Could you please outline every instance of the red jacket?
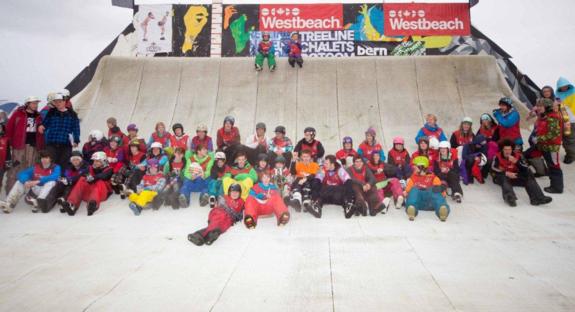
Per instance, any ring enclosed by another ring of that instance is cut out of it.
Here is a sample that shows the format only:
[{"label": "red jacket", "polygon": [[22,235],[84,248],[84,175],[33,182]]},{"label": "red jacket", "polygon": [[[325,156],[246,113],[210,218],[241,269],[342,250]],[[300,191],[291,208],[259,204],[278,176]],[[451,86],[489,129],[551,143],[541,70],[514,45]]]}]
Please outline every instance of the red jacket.
[{"label": "red jacket", "polygon": [[225,146],[229,146],[240,143],[240,135],[239,130],[236,126],[231,128],[230,132],[225,132],[224,128],[222,126],[217,132],[217,146],[220,150]]},{"label": "red jacket", "polygon": [[[23,105],[14,111],[8,121],[6,127],[6,137],[8,138],[10,145],[13,149],[24,149],[26,140],[27,116],[26,109]],[[36,148],[39,150],[43,148],[44,144],[44,139],[43,135],[36,131]],[[42,121],[39,113],[36,118],[36,126],[39,127]]]},{"label": "red jacket", "polygon": [[9,145],[8,140],[5,136],[1,136],[3,137],[0,137],[0,170],[4,170],[5,168],[5,164],[9,154]]}]

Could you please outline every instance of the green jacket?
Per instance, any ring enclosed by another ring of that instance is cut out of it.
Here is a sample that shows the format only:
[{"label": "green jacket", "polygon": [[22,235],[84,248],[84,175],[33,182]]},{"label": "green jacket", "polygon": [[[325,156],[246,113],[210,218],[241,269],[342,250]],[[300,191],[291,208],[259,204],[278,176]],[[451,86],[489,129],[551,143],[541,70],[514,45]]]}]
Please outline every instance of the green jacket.
[{"label": "green jacket", "polygon": [[209,152],[206,156],[202,158],[198,158],[197,154],[192,152],[188,150],[186,151],[185,158],[187,159],[186,164],[184,171],[184,177],[188,179],[192,179],[190,170],[191,164],[195,162],[201,165],[204,171],[204,175],[203,178],[206,179],[210,177],[211,169],[214,163],[215,158],[213,153]]},{"label": "green jacket", "polygon": [[236,166],[228,167],[223,177],[229,177],[234,179],[237,181],[242,181],[248,178],[250,178],[254,184],[255,183],[256,183],[258,179],[257,173],[249,163],[246,163],[245,167],[241,169]]}]

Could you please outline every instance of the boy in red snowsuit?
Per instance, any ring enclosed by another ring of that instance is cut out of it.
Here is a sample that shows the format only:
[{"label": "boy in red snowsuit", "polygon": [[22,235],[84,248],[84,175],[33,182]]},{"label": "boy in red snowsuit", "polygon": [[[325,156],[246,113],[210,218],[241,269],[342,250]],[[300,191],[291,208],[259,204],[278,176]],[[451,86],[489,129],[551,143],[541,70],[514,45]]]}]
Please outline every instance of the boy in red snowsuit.
[{"label": "boy in red snowsuit", "polygon": [[259,182],[253,186],[246,201],[244,224],[249,229],[254,229],[257,224],[258,216],[265,216],[275,214],[278,226],[284,225],[288,223],[290,216],[288,209],[284,202],[276,185],[271,182],[271,173],[266,170],[260,172],[259,178]]},{"label": "boy in red snowsuit", "polygon": [[205,228],[188,235],[188,240],[198,246],[205,245],[210,245],[223,233],[236,223],[242,220],[242,214],[244,207],[244,202],[241,198],[241,186],[238,184],[232,184],[228,190],[228,195],[220,196],[215,207],[210,212],[208,218],[208,226]]},{"label": "boy in red snowsuit", "polygon": [[81,177],[73,188],[67,200],[64,204],[64,208],[70,216],[75,215],[82,201],[86,201],[88,204],[87,208],[89,216],[93,215],[99,208],[100,203],[106,200],[112,192],[110,181],[114,171],[108,165],[106,154],[103,152],[97,152],[92,155],[93,164],[90,166],[88,175],[84,177]]}]

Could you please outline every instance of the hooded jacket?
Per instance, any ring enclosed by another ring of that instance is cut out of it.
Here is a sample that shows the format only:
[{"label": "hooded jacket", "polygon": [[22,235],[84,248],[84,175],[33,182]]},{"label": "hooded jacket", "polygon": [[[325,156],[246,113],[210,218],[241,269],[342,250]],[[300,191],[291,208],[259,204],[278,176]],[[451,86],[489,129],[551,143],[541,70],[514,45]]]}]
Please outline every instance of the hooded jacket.
[{"label": "hooded jacket", "polygon": [[[565,106],[569,108],[572,114],[575,114],[575,88],[566,78],[560,77],[557,83],[556,95],[562,102]],[[567,91],[562,92],[561,93],[560,88],[566,86],[568,87]]]}]

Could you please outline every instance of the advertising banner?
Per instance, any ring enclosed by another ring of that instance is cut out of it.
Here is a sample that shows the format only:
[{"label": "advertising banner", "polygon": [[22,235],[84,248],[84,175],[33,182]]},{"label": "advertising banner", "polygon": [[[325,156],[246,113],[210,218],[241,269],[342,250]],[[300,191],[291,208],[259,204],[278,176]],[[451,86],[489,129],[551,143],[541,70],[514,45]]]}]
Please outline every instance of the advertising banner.
[{"label": "advertising banner", "polygon": [[422,36],[447,35],[458,36],[466,36],[470,35],[471,31],[469,3],[389,3],[385,2],[383,6],[384,16],[384,27],[386,36],[411,36],[415,35]]},{"label": "advertising banner", "polygon": [[172,5],[142,5],[134,16],[133,20],[133,24],[136,31],[138,53],[142,55],[153,55],[157,53],[168,53],[172,52]]},{"label": "advertising banner", "polygon": [[173,56],[209,57],[211,44],[211,5],[174,5],[174,16],[173,21],[174,25],[173,30],[174,34],[173,43]]},{"label": "advertising banner", "polygon": [[264,31],[312,31],[335,30],[339,30],[343,29],[343,4],[288,4],[284,5],[266,4],[261,4],[259,12],[259,30]]},{"label": "advertising banner", "polygon": [[[302,48],[302,55],[308,57],[350,57],[355,55],[355,51],[354,38],[355,32],[350,30],[344,30],[342,31],[326,31],[304,32],[299,32]],[[276,56],[284,57],[288,56],[287,44],[290,39],[290,32],[270,32],[270,39],[274,46]],[[255,56],[257,53],[257,46],[261,40],[261,31],[255,31],[250,34],[250,56]]]}]

